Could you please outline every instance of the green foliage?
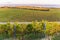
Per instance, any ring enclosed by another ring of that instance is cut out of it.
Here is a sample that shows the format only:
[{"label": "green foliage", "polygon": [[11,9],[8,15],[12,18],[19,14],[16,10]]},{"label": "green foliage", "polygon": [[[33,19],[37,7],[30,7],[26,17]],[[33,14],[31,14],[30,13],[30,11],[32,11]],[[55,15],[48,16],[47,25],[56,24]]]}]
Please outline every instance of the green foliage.
[{"label": "green foliage", "polygon": [[52,40],[60,40],[60,35],[55,35],[54,39],[53,37]]},{"label": "green foliage", "polygon": [[[15,37],[14,36],[14,34],[16,38],[17,37],[22,38],[20,37],[24,38],[24,37],[29,39],[30,38],[34,39],[35,38],[40,38],[40,39],[45,37],[45,35],[52,36],[53,36],[59,32],[60,32],[60,24],[59,24],[55,22],[42,21],[38,22],[39,21],[34,21],[30,24],[18,24],[18,22],[13,23],[15,24],[10,24],[10,22],[9,22],[5,24],[0,24],[0,34],[2,34],[3,38]],[[44,30],[44,28],[45,28],[45,29]]]},{"label": "green foliage", "polygon": [[32,24],[28,24],[26,28],[27,33],[29,33],[33,32],[33,28]]}]

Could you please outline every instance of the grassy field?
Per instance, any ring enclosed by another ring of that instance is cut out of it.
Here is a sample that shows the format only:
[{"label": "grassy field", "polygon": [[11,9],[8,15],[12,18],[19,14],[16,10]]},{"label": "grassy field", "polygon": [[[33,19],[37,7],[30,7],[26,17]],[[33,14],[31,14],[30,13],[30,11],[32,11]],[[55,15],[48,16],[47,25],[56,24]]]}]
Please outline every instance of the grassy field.
[{"label": "grassy field", "polygon": [[28,21],[26,22],[31,21],[38,20],[38,21],[42,20],[55,21],[60,21],[60,9],[50,9],[49,11],[45,11],[35,10],[21,9],[15,8],[0,8],[0,22],[11,21],[17,21],[24,22]]}]

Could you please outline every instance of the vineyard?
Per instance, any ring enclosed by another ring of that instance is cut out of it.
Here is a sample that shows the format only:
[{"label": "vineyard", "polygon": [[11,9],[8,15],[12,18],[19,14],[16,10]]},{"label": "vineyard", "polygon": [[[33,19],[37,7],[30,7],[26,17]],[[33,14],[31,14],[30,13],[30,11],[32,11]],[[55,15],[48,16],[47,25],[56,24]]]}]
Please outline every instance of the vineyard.
[{"label": "vineyard", "polygon": [[5,24],[0,24],[0,40],[5,40],[7,39],[14,40],[12,39],[17,40],[40,40],[47,37],[48,40],[57,40],[55,39],[54,38],[54,37],[60,35],[60,24],[59,24],[55,22],[51,22],[51,23],[47,21],[41,20],[43,21],[37,22],[39,21],[32,21],[32,23],[30,24],[18,24],[18,22],[13,23],[15,24],[10,24],[10,22],[8,22]]},{"label": "vineyard", "polygon": [[0,22],[8,22],[8,21],[12,22],[16,21],[23,22],[29,22],[37,20],[39,21],[43,20],[54,21],[60,21],[60,8],[58,8],[54,9],[56,8],[52,9],[54,8],[49,8],[49,11],[45,11],[35,10],[24,9],[18,8],[0,8]]}]

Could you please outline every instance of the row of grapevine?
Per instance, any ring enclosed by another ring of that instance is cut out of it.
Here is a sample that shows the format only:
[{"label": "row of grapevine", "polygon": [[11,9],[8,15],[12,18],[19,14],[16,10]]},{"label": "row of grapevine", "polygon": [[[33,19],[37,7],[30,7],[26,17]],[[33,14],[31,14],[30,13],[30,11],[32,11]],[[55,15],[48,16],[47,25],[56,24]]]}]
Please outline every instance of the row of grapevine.
[{"label": "row of grapevine", "polygon": [[60,24],[59,24],[55,22],[51,22],[51,23],[47,21],[42,21],[38,22],[36,21],[32,21],[32,23],[30,24],[18,24],[18,22],[13,23],[15,24],[10,24],[10,22],[9,22],[6,24],[0,24],[0,35],[2,35],[4,39],[7,38],[11,38],[11,37],[15,39],[18,38],[20,40],[28,40],[40,38],[40,39],[45,37],[48,36],[52,36],[53,38],[54,35],[58,35],[58,34],[60,31]]}]

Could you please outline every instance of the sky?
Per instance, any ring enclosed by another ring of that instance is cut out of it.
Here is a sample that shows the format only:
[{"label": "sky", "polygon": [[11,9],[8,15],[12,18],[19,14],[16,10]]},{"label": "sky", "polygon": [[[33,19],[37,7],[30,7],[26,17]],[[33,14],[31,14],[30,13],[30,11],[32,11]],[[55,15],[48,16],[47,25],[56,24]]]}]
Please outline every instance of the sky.
[{"label": "sky", "polygon": [[60,5],[60,0],[0,0],[0,4],[52,4],[55,5],[53,4]]}]

